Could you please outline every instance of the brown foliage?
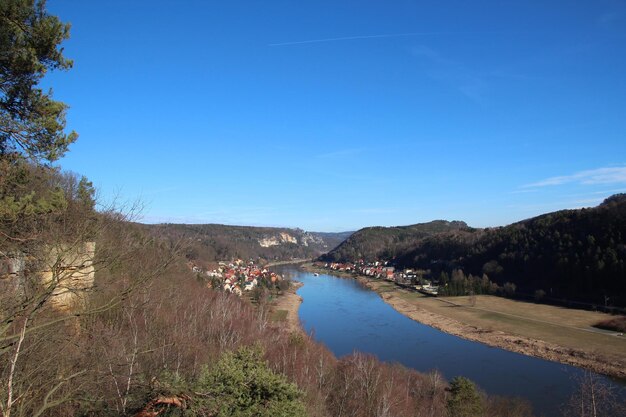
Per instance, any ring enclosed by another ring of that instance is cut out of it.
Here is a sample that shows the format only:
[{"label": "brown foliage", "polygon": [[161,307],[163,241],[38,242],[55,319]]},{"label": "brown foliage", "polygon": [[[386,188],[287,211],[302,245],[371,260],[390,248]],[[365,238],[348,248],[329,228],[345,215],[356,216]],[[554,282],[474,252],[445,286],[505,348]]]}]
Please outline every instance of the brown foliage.
[{"label": "brown foliage", "polygon": [[[302,333],[290,333],[285,328],[269,324],[265,314],[260,314],[263,302],[256,306],[230,294],[211,290],[196,280],[185,264],[184,258],[174,256],[168,245],[145,235],[141,229],[127,223],[120,223],[105,229],[98,242],[96,281],[83,314],[76,315],[73,320],[63,320],[29,333],[22,346],[22,355],[17,363],[16,391],[21,393],[13,415],[34,415],[42,408],[48,416],[69,416],[89,414],[94,416],[125,415],[142,412],[149,415],[168,409],[166,400],[172,400],[169,409],[177,408],[174,399],[183,399],[187,405],[193,403],[195,394],[188,384],[201,374],[203,367],[212,367],[224,353],[246,345],[261,344],[271,370],[284,375],[303,391],[308,415],[314,417],[339,416],[423,416],[434,417],[446,415],[446,383],[439,373],[422,374],[399,365],[381,363],[374,356],[357,353],[338,360],[323,346]],[[527,415],[523,414],[504,414],[505,403],[495,401],[486,415]],[[39,314],[36,319],[48,323],[61,313],[50,311]],[[33,324],[14,320],[11,332],[18,335],[24,326]],[[173,259],[168,268],[163,265],[164,259]]]},{"label": "brown foliage", "polygon": [[594,327],[621,332],[626,332],[626,316],[618,316],[613,318],[601,321],[595,324],[594,323]]},{"label": "brown foliage", "polygon": [[510,398],[496,396],[487,398],[486,405],[486,414],[490,416],[507,417],[533,417],[532,408],[528,402],[520,398]]}]

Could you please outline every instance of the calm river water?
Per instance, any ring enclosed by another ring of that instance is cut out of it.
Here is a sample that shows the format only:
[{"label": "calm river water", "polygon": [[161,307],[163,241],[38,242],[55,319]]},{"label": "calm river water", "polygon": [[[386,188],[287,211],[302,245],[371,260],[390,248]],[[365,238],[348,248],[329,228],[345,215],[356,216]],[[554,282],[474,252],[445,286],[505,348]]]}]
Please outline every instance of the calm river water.
[{"label": "calm river water", "polygon": [[[354,280],[324,275],[317,276],[291,267],[281,271],[306,284],[297,291],[304,299],[299,311],[299,317],[306,331],[313,332],[316,340],[325,344],[338,357],[351,353],[355,350],[374,354],[383,361],[395,361],[420,371],[439,370],[448,379],[458,375],[466,376],[476,382],[482,389],[492,394],[522,397],[531,401],[536,415],[559,416],[559,406],[568,400],[575,388],[574,378],[584,372],[577,368],[510,352],[452,336],[407,318],[388,305],[375,293]],[[626,399],[626,385],[603,378],[618,390],[621,397]]]}]

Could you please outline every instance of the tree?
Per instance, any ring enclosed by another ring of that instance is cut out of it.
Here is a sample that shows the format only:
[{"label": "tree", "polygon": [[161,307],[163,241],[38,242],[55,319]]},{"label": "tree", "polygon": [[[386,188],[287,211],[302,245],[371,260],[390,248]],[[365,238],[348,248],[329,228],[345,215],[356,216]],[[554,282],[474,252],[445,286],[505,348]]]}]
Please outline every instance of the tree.
[{"label": "tree", "polygon": [[476,299],[477,299],[476,295],[473,290],[470,290],[468,301],[468,302],[471,307],[475,307],[476,303]]},{"label": "tree", "polygon": [[235,352],[226,353],[220,360],[214,370],[202,372],[194,391],[200,393],[199,398],[193,406],[194,410],[199,415],[209,415],[221,417],[232,416],[275,416],[296,417],[305,415],[305,408],[301,400],[302,394],[295,385],[288,382],[284,376],[276,374],[269,369],[266,363],[262,358],[262,351],[258,348],[248,348],[244,347]]},{"label": "tree", "polygon": [[546,294],[545,290],[539,289],[534,292],[534,298],[536,302],[539,302],[544,299],[544,298]]},{"label": "tree", "polygon": [[508,297],[513,297],[515,293],[517,287],[516,286],[514,283],[506,282],[505,283],[503,287],[504,294]]},{"label": "tree", "polygon": [[[38,362],[36,356],[38,347],[59,329],[56,325],[69,321],[73,314],[59,315],[51,311],[77,292],[86,292],[93,276],[93,241],[96,227],[93,209],[93,188],[87,180],[68,176],[64,177],[55,169],[40,163],[56,161],[77,138],[76,132],[64,133],[66,104],[52,99],[52,92],[44,92],[38,85],[49,70],[71,68],[73,62],[64,57],[60,44],[69,37],[69,25],[46,13],[45,0],[5,0],[0,3],[0,262],[11,264],[9,276],[3,279],[0,297],[0,359],[8,359],[9,367],[0,369],[0,381],[3,388],[0,394],[0,414],[7,417],[13,412],[40,414],[59,399],[60,388],[77,374],[72,372],[41,374],[42,367],[24,368]],[[48,379],[53,382],[47,393],[40,397],[31,389],[34,384],[23,383],[29,379]],[[39,406],[30,409],[23,404],[33,397],[45,398]],[[84,287],[78,288],[69,282],[84,281]],[[76,193],[68,192],[68,186],[75,189]],[[30,362],[25,361],[25,355],[31,355]]]},{"label": "tree", "polygon": [[468,379],[463,377],[454,377],[450,383],[450,396],[447,402],[447,406],[450,417],[474,417],[481,416],[484,410],[483,401],[474,383]]},{"label": "tree", "polygon": [[50,415],[52,410],[80,397],[84,384],[76,381],[83,376],[95,380],[96,367],[80,360],[91,347],[85,333],[94,317],[111,313],[139,288],[145,288],[152,279],[167,269],[175,253],[162,245],[158,238],[142,235],[139,229],[125,222],[119,213],[94,213],[82,208],[82,201],[74,201],[66,195],[68,209],[37,217],[36,228],[29,229],[29,234],[20,234],[26,243],[10,246],[0,226],[0,262],[8,261],[18,267],[6,276],[0,276],[0,417],[13,417]]},{"label": "tree", "polygon": [[564,405],[562,411],[564,416],[581,417],[616,416],[626,414],[626,407],[609,385],[598,375],[584,370],[582,374],[574,378],[576,382],[577,388],[570,398],[569,402]]},{"label": "tree", "polygon": [[64,154],[77,137],[75,132],[65,133],[67,104],[52,99],[52,91],[45,92],[37,86],[48,71],[56,69],[66,70],[72,67],[72,61],[64,57],[60,44],[69,37],[70,25],[47,13],[44,0],[3,0],[0,5],[0,156],[14,158],[21,154],[35,161],[54,161]]}]

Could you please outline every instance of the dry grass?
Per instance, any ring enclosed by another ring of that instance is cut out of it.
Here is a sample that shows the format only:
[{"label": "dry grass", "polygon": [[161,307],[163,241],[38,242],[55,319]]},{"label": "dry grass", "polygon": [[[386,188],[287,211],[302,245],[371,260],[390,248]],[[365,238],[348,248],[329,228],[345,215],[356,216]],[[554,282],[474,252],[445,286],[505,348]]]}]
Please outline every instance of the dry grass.
[{"label": "dry grass", "polygon": [[301,331],[298,314],[298,310],[302,300],[302,298],[296,294],[297,289],[303,284],[299,282],[295,282],[288,290],[284,291],[281,295],[272,301],[270,311],[270,320],[276,322],[284,322],[291,331]]},{"label": "dry grass", "polygon": [[389,283],[359,277],[359,281],[378,292],[383,299],[401,313],[410,318],[450,334],[489,345],[528,355],[581,367],[620,378],[626,378],[626,338],[623,334],[600,330],[592,327],[593,324],[612,317],[606,314],[517,301],[493,296],[477,296],[472,304],[469,297],[431,297],[397,287],[393,290],[389,290]]},{"label": "dry grass", "polygon": [[471,307],[469,297],[440,297],[436,298],[423,296],[418,293],[397,290],[400,297],[427,311],[447,317],[469,325],[488,330],[497,331],[541,340],[568,348],[581,349],[589,352],[619,356],[626,359],[626,337],[597,331],[593,326],[599,322],[615,318],[607,314],[518,301],[487,295],[476,296],[476,305]]},{"label": "dry grass", "polygon": [[287,320],[288,312],[289,311],[285,310],[280,309],[282,310],[277,310],[273,312],[271,316],[271,320],[275,322],[283,322]]}]

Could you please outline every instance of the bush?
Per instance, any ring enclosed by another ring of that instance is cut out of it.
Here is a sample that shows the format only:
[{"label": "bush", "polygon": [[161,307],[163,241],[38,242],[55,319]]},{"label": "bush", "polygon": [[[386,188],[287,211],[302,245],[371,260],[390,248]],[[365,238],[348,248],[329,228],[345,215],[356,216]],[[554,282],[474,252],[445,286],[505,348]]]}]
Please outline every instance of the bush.
[{"label": "bush", "polygon": [[601,321],[592,326],[602,329],[616,331],[626,333],[626,316],[619,316],[614,318]]},{"label": "bush", "polygon": [[454,377],[450,383],[450,396],[447,402],[447,407],[450,417],[475,417],[483,415],[483,401],[475,385],[469,379],[462,377]]},{"label": "bush", "polygon": [[259,347],[252,348],[244,347],[234,352],[225,353],[212,371],[205,369],[200,376],[194,391],[200,393],[192,406],[192,410],[199,415],[209,415],[219,417],[283,416],[288,417],[306,416],[305,407],[301,400],[302,394],[294,384],[288,382],[284,376],[276,374],[269,369],[266,363],[262,358],[262,351]]},{"label": "bush", "polygon": [[546,293],[544,290],[540,289],[539,289],[534,292],[534,298],[536,302],[539,302],[545,297]]}]

